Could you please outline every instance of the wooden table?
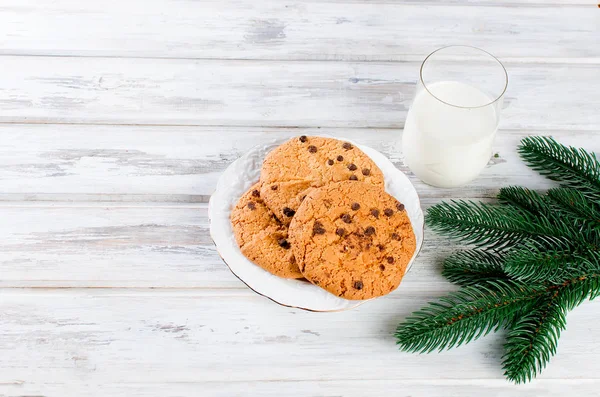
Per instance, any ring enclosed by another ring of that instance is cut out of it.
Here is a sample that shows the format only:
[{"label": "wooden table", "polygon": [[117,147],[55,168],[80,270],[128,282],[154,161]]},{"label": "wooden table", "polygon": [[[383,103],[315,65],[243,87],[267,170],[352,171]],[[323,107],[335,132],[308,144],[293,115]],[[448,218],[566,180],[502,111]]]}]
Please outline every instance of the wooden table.
[{"label": "wooden table", "polygon": [[[398,291],[348,312],[320,314],[282,307],[254,293],[232,275],[217,254],[208,233],[207,202],[221,171],[247,149],[274,136],[324,133],[347,137],[380,150],[412,178],[425,208],[446,198],[489,199],[504,185],[518,184],[541,189],[552,186],[520,163],[514,148],[522,137],[532,134],[550,134],[564,142],[600,152],[600,11],[595,2],[584,0],[417,1],[369,0],[211,1],[175,0],[83,1],[2,0],[0,12],[0,396],[284,396],[468,396],[597,395],[600,384],[600,302],[587,303],[569,315],[569,326],[550,365],[534,383],[515,387],[501,377],[502,335],[493,335],[443,354],[414,355],[397,352],[392,332],[406,315],[453,288],[440,276],[439,261],[456,247],[427,230],[423,251]],[[510,83],[495,148],[498,154],[476,181],[461,189],[440,190],[420,183],[404,165],[400,142],[406,113],[414,92],[420,61],[432,50],[456,42],[482,47],[501,58],[509,71]]]}]

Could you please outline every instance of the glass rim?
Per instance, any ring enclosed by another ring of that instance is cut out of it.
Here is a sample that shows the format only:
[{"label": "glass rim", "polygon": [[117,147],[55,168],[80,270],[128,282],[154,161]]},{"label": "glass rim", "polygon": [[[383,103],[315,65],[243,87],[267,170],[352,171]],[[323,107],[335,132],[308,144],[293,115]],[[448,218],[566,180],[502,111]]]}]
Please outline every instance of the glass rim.
[{"label": "glass rim", "polygon": [[[466,45],[450,45],[441,47],[430,53],[423,61],[420,68],[419,77],[422,84],[426,91],[435,99],[447,105],[464,109],[473,109],[480,108],[492,105],[505,95],[508,85],[508,74],[505,67],[499,59],[489,52],[477,47]],[[441,99],[432,93],[425,82],[423,76],[423,69],[426,63],[433,55],[442,50],[448,49],[449,48],[467,48],[476,50],[488,55],[501,67],[504,74],[504,87],[501,93],[494,99],[490,102],[482,105],[474,106],[463,106],[452,104]]]}]

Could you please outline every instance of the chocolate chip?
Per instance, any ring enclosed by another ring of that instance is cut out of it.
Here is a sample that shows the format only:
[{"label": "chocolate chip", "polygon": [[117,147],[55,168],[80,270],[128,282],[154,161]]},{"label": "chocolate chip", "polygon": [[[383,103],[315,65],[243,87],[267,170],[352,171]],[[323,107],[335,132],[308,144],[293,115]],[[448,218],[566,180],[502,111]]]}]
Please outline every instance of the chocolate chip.
[{"label": "chocolate chip", "polygon": [[283,214],[288,217],[293,217],[295,213],[295,211],[288,207],[284,207],[283,210]]},{"label": "chocolate chip", "polygon": [[350,215],[348,214],[344,214],[339,218],[341,218],[343,222],[348,224],[352,222],[352,219]]},{"label": "chocolate chip", "polygon": [[379,267],[381,271],[384,271],[385,269],[385,265],[381,264]]},{"label": "chocolate chip", "polygon": [[359,209],[360,209],[360,204],[358,203],[354,203],[351,205],[351,209],[355,211]]},{"label": "chocolate chip", "polygon": [[283,248],[285,249],[289,249],[291,246],[289,242],[285,239],[281,239],[279,240],[278,241],[278,245]]},{"label": "chocolate chip", "polygon": [[352,171],[356,170],[357,168],[357,166],[355,164],[351,163],[348,165],[348,169]]},{"label": "chocolate chip", "polygon": [[294,256],[292,256],[289,258],[289,262],[292,264],[296,264],[296,260]]},{"label": "chocolate chip", "polygon": [[357,290],[361,290],[363,288],[363,284],[362,281],[355,281],[353,285],[353,287]]},{"label": "chocolate chip", "polygon": [[346,231],[342,228],[338,228],[337,230],[336,228],[336,234],[339,236],[344,236]]},{"label": "chocolate chip", "polygon": [[357,181],[358,179],[356,175],[351,175],[349,179],[350,180],[352,180]]},{"label": "chocolate chip", "polygon": [[399,211],[403,211],[405,208],[404,204],[400,203],[399,202],[396,206],[396,207],[398,210]]},{"label": "chocolate chip", "polygon": [[377,247],[380,251],[383,251],[385,248],[382,244],[378,244]]},{"label": "chocolate chip", "polygon": [[260,196],[260,192],[257,190],[253,190],[252,192],[252,196],[254,197],[258,197]]},{"label": "chocolate chip", "polygon": [[318,234],[320,235],[325,233],[326,231],[323,227],[322,223],[319,221],[315,221],[313,225],[313,235]]},{"label": "chocolate chip", "polygon": [[343,156],[342,155],[338,155],[336,159],[337,159],[338,162],[340,162],[344,160]]},{"label": "chocolate chip", "polygon": [[333,165],[334,163],[335,162],[331,159],[328,159],[327,164],[329,165]]},{"label": "chocolate chip", "polygon": [[371,226],[368,226],[365,230],[364,232],[366,236],[369,236],[375,234],[375,228]]},{"label": "chocolate chip", "polygon": [[392,256],[388,256],[386,259],[389,264],[395,263],[394,262],[394,258]]},{"label": "chocolate chip", "polygon": [[282,222],[274,215],[276,214],[272,214],[272,218],[276,221],[276,223],[280,224]]},{"label": "chocolate chip", "polygon": [[303,135],[299,137],[299,141],[303,143],[307,141],[307,136]]},{"label": "chocolate chip", "polygon": [[389,208],[387,208],[384,210],[384,214],[388,217],[392,216],[393,214],[393,210]]},{"label": "chocolate chip", "polygon": [[379,210],[377,209],[371,209],[370,212],[371,215],[378,219],[379,217]]},{"label": "chocolate chip", "polygon": [[250,210],[255,210],[256,208],[256,206],[254,202],[249,202],[247,205]]},{"label": "chocolate chip", "polygon": [[278,189],[278,185],[271,185],[271,190],[275,191],[276,190]]},{"label": "chocolate chip", "polygon": [[401,239],[399,235],[397,233],[393,233],[392,232],[391,237],[393,240],[397,240],[399,241]]},{"label": "chocolate chip", "polygon": [[370,175],[370,170],[366,168],[362,169],[362,173],[365,177],[366,176]]},{"label": "chocolate chip", "polygon": [[311,153],[316,153],[317,151],[317,147],[313,145],[311,145],[308,147],[308,151]]},{"label": "chocolate chip", "polygon": [[342,146],[344,149],[349,150],[353,148],[352,144],[351,144],[348,142],[344,142]]}]

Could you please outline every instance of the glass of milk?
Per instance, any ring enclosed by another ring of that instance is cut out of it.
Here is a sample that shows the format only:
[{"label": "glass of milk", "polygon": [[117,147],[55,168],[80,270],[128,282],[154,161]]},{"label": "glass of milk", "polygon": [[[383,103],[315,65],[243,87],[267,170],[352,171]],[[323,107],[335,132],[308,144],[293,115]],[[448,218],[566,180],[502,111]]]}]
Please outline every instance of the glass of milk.
[{"label": "glass of milk", "polygon": [[449,188],[464,185],[476,178],[490,160],[493,142],[499,122],[500,111],[508,82],[507,72],[499,60],[489,53],[478,48],[467,46],[449,46],[434,51],[423,61],[415,97],[408,113],[403,135],[403,150],[406,163],[414,174],[424,182],[433,186]]}]

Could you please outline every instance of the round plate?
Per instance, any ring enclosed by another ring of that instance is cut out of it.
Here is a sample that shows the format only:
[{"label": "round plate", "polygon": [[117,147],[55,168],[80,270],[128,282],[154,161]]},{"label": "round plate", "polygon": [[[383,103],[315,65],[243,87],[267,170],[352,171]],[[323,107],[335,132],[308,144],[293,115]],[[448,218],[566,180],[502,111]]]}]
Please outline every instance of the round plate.
[{"label": "round plate", "polygon": [[[230,165],[219,178],[216,189],[209,202],[210,233],[220,255],[233,273],[254,291],[271,299],[279,304],[314,311],[339,311],[356,307],[366,301],[342,299],[304,280],[284,279],[273,275],[256,265],[244,256],[236,243],[230,219],[231,210],[243,193],[259,180],[263,160],[267,153],[290,138],[274,140],[266,144],[254,147]],[[342,138],[336,138],[353,143],[357,146],[373,160],[384,174],[386,191],[404,204],[409,217],[416,237],[416,250],[407,267],[408,271],[422,246],[424,234],[424,220],[418,195],[408,178],[400,171],[381,153],[373,149]]]}]

